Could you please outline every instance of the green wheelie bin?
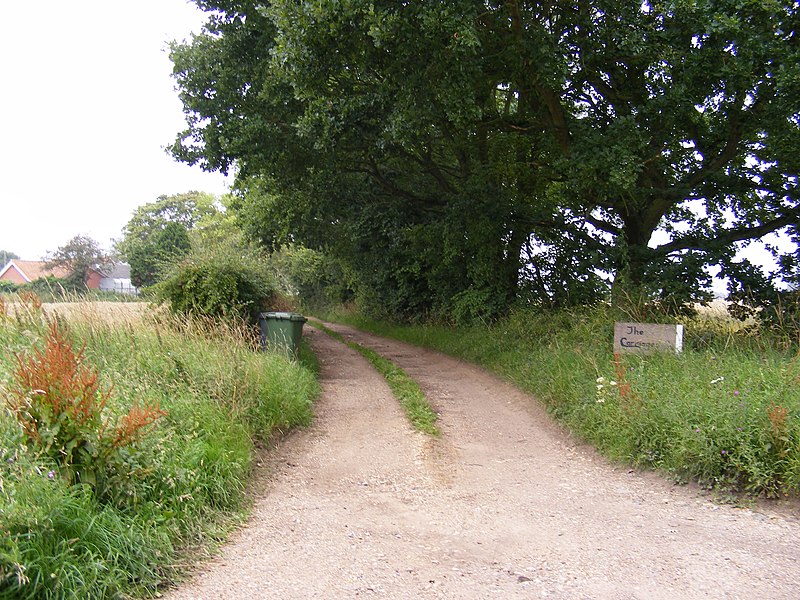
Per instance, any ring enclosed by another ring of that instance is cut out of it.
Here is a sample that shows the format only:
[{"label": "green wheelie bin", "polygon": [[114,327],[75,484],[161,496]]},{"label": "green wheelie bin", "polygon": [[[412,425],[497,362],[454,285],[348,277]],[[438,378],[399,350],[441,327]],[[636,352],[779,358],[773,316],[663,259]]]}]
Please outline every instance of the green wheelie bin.
[{"label": "green wheelie bin", "polygon": [[272,349],[284,352],[291,357],[297,357],[302,335],[303,324],[308,321],[302,314],[291,312],[267,312],[259,314],[260,336],[260,345],[263,350]]}]

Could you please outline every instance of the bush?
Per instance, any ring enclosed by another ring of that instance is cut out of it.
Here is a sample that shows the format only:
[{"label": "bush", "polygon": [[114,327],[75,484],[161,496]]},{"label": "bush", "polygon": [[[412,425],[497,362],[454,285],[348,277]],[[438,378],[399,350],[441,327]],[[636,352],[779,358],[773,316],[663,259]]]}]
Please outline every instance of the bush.
[{"label": "bush", "polygon": [[18,291],[19,285],[9,281],[3,280],[0,283],[0,293],[12,293]]},{"label": "bush", "polygon": [[76,291],[71,288],[64,279],[51,276],[45,276],[37,279],[29,283],[19,286],[18,291],[21,294],[33,294],[45,301],[58,301],[64,299],[65,296],[70,295],[74,296]]},{"label": "bush", "polygon": [[299,299],[305,307],[312,310],[327,309],[352,299],[353,293],[348,282],[349,278],[340,262],[320,252],[299,246],[288,246],[270,255],[270,262],[278,285],[282,294],[294,299]]},{"label": "bush", "polygon": [[223,251],[207,255],[194,255],[176,267],[166,279],[152,287],[157,299],[168,304],[172,311],[176,313],[214,317],[235,317],[255,319],[257,314],[266,309],[275,292],[275,286],[260,264],[251,258],[244,258]]}]

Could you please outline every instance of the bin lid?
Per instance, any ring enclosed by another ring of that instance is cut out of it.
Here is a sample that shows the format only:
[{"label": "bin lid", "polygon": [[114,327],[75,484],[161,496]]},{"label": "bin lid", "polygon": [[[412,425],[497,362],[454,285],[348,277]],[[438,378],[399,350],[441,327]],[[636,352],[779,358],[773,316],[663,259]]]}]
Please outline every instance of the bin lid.
[{"label": "bin lid", "polygon": [[259,317],[263,319],[284,320],[306,322],[307,320],[302,314],[291,312],[267,312],[265,313],[260,313]]}]

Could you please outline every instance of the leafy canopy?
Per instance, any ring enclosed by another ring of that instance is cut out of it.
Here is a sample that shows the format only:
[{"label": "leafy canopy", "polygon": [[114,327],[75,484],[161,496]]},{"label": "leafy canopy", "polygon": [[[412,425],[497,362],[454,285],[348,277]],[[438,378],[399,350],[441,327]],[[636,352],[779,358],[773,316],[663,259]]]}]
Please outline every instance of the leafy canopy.
[{"label": "leafy canopy", "polygon": [[86,282],[92,270],[102,270],[111,264],[112,260],[96,241],[86,235],[77,235],[55,251],[48,255],[45,265],[50,269],[61,267],[70,273],[64,280],[67,288],[74,291],[84,291]]},{"label": "leafy canopy", "polygon": [[0,265],[5,266],[10,260],[14,259],[18,259],[20,258],[16,253],[4,250],[0,250]]},{"label": "leafy canopy", "polygon": [[160,196],[156,202],[145,204],[137,208],[123,230],[123,239],[117,243],[117,251],[131,264],[131,279],[134,286],[141,287],[153,285],[162,277],[165,270],[189,253],[191,246],[188,232],[204,219],[210,218],[218,212],[214,195],[194,191],[170,196]]},{"label": "leafy canopy", "polygon": [[[197,1],[210,15],[206,31],[184,44],[173,44],[171,55],[188,125],[171,150],[178,159],[224,172],[236,164],[240,193],[239,214],[249,233],[271,246],[295,241],[333,254],[351,268],[362,296],[401,315],[437,310],[481,318],[501,311],[523,293],[533,302],[563,304],[590,302],[604,295],[606,274],[614,275],[616,286],[678,301],[707,297],[712,265],[730,278],[732,290],[747,287],[766,294],[775,282],[736,255],[745,243],[776,231],[797,242],[800,217],[797,188],[800,129],[800,57],[796,29],[798,3],[785,0],[736,0],[562,3],[488,2],[469,0],[385,3],[363,0],[304,3],[281,0],[270,3]],[[777,252],[785,281],[798,280],[798,249],[788,244]]]}]

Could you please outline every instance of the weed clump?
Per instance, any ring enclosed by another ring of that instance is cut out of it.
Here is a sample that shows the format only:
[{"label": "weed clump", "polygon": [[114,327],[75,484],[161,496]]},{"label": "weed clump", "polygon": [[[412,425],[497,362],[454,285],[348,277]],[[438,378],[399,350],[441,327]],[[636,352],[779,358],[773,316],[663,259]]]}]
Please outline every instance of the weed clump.
[{"label": "weed clump", "polygon": [[102,494],[104,476],[108,465],[117,458],[121,449],[136,442],[155,421],[166,414],[157,403],[141,407],[134,404],[128,413],[121,416],[116,424],[110,422],[106,408],[113,389],[103,387],[99,379],[99,373],[84,362],[84,348],[75,349],[68,335],[67,328],[56,320],[51,323],[43,348],[38,348],[27,354],[17,354],[7,401],[12,414],[24,432],[26,441],[36,453],[54,461],[70,484],[86,483]]},{"label": "weed clump", "polygon": [[32,301],[11,300],[0,328],[0,600],[23,598],[102,598],[153,597],[180,575],[181,565],[191,564],[199,553],[214,547],[246,513],[246,488],[256,440],[309,421],[316,384],[312,374],[299,365],[272,354],[254,351],[248,330],[224,326],[214,327],[186,318],[181,326],[143,316],[122,321],[89,302],[84,310],[69,310],[68,323]]}]

